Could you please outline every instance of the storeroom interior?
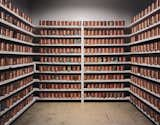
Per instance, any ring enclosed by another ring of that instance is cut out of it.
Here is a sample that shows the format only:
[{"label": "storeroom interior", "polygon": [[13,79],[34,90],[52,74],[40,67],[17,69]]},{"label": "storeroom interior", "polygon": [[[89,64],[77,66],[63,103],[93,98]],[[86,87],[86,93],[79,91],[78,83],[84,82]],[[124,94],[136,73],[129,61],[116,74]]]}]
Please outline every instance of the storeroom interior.
[{"label": "storeroom interior", "polygon": [[160,125],[160,32],[160,0],[66,0],[0,0],[0,125]]}]

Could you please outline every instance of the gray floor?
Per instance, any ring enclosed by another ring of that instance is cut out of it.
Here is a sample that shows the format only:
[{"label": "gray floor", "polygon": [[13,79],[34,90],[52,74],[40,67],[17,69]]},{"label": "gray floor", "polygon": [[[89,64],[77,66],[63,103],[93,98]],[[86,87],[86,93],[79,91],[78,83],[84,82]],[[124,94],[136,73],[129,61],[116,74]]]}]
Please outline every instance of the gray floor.
[{"label": "gray floor", "polygon": [[129,103],[125,102],[120,102],[94,103],[83,103],[85,104],[77,103],[50,103],[46,102],[44,103],[37,103],[35,104],[17,120],[13,125],[153,125],[146,117],[137,110],[134,106]]}]

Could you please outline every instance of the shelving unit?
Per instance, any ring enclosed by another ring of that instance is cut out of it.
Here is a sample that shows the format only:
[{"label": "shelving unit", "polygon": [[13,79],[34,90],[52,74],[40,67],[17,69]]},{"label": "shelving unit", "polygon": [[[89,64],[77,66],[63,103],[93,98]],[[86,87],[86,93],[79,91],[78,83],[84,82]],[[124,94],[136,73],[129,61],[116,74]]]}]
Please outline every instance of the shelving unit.
[{"label": "shelving unit", "polygon": [[138,106],[136,105],[138,104],[136,104],[131,101],[132,104],[140,111],[149,119],[154,123],[157,125],[160,123],[156,122],[155,121],[151,116],[150,116],[142,109]]},{"label": "shelving unit", "polygon": [[[124,84],[130,81],[128,79],[120,80],[112,79],[114,80],[88,80],[88,81],[84,79],[87,74],[90,75],[95,74],[93,75],[104,74],[112,74],[110,75],[116,74],[118,75],[123,74],[130,74],[129,70],[119,71],[85,71],[86,66],[95,66],[93,67],[99,66],[103,67],[103,64],[106,68],[108,66],[112,66],[116,69],[118,66],[114,67],[115,65],[119,65],[120,68],[121,65],[121,68],[130,63],[125,61],[122,62],[118,61],[110,63],[111,62],[104,62],[106,63],[101,62],[97,63],[98,62],[86,62],[86,58],[96,56],[101,58],[104,55],[109,57],[107,58],[111,58],[112,55],[114,55],[116,59],[124,60],[125,56],[129,56],[130,54],[129,52],[117,53],[113,53],[111,49],[111,53],[97,53],[93,54],[91,53],[89,54],[85,52],[87,47],[88,48],[96,47],[97,44],[90,44],[92,43],[86,44],[84,40],[88,40],[92,39],[92,36],[86,36],[85,34],[86,30],[90,29],[103,30],[108,30],[113,29],[117,30],[122,29],[126,29],[126,27],[124,26],[118,26],[118,28],[115,26],[96,27],[94,26],[85,26],[86,21],[81,21],[77,24],[80,26],[72,26],[74,25],[66,26],[60,26],[53,25],[45,26],[42,25],[37,28],[37,32],[46,33],[50,31],[50,33],[54,31],[54,35],[48,34],[50,35],[46,34],[36,35],[39,40],[38,44],[35,44],[37,48],[36,51],[40,47],[45,49],[49,49],[53,48],[52,50],[46,50],[49,52],[45,53],[44,53],[39,50],[37,54],[37,52],[35,52],[36,58],[38,55],[40,59],[41,57],[39,56],[43,56],[43,58],[51,56],[50,60],[52,60],[51,58],[59,57],[61,54],[65,58],[69,56],[73,58],[77,57],[80,58],[80,62],[62,62],[64,63],[54,61],[40,62],[42,61],[36,62],[37,71],[35,73],[39,76],[45,75],[48,74],[48,75],[52,74],[61,75],[61,74],[65,75],[80,74],[80,78],[78,81],[66,80],[68,81],[62,80],[56,80],[54,77],[52,81],[51,79],[40,80],[37,82],[41,85],[50,84],[61,84],[59,83],[67,84],[80,83],[81,93],[81,102],[84,102],[85,98],[84,96],[85,92],[85,84],[93,82],[94,84],[96,83],[103,82],[101,83],[106,84],[110,82],[113,83],[120,84],[120,82],[125,82],[122,84]],[[106,44],[106,42],[104,47],[107,49],[112,46],[114,48],[120,48],[129,47],[129,44],[124,43],[124,39],[129,36],[127,35],[109,35],[111,36],[103,35],[96,35],[96,38],[94,35],[94,39],[103,40],[114,40],[114,42],[118,42],[116,44],[110,43],[112,44]],[[54,48],[54,47],[61,49],[61,48],[65,49],[66,45],[68,46],[66,47],[79,48],[80,46],[81,50],[80,53],[68,53],[64,54],[64,52],[58,52],[53,54]],[[64,34],[62,32],[67,33],[67,30],[73,30],[71,29],[80,30],[80,34],[78,36],[74,35],[73,36]],[[71,67],[74,66],[80,66],[80,72],[78,71],[73,71],[71,72],[66,69],[68,67],[72,68]],[[74,43],[73,39],[77,39],[78,38],[81,43],[82,44],[72,44]],[[65,71],[55,71],[57,67],[61,67]],[[100,43],[98,47],[103,47],[103,43]],[[41,24],[45,24],[48,22],[42,21],[41,20]],[[46,67],[51,67],[47,70],[43,71]],[[119,38],[123,43],[120,44]],[[63,32],[59,31],[63,28]],[[49,69],[51,70],[53,67],[53,71],[49,71]],[[60,35],[57,33],[59,33],[63,34],[64,35]],[[64,90],[68,90],[66,89],[62,89],[62,93],[63,91]],[[44,68],[39,71],[43,66]],[[44,87],[42,90],[46,90]],[[106,88],[102,88],[102,92],[104,89]],[[41,90],[42,89],[37,90],[40,92]],[[67,44],[65,42],[68,40]],[[52,52],[52,54],[49,53]],[[71,43],[68,42],[70,41]],[[52,92],[54,91],[49,91]]]},{"label": "shelving unit", "polygon": [[19,117],[28,109],[36,102],[36,99],[34,99],[22,109],[14,116],[6,123],[4,124],[6,125],[10,125],[12,123]]},{"label": "shelving unit", "polygon": [[[129,101],[134,105],[148,118],[157,125],[159,125],[160,117],[160,107],[159,103],[160,97],[160,70],[159,72],[160,64],[159,60],[160,54],[160,32],[159,28],[160,24],[160,2],[156,1],[155,5],[149,7],[135,17],[130,26],[125,26],[125,21],[58,21],[53,21],[53,25],[48,25],[46,21],[42,20],[39,25],[33,25],[31,19],[26,15],[18,9],[12,9],[12,4],[6,3],[0,4],[0,22],[1,26],[0,31],[0,111],[0,125],[9,125],[15,120],[33,104],[37,101],[79,101],[83,102],[88,101]],[[19,99],[19,94],[23,95]],[[13,103],[12,97],[15,97]],[[11,19],[6,18],[8,15]]]},{"label": "shelving unit", "polygon": [[[37,83],[39,84],[39,89],[37,90],[39,94],[40,98],[37,100],[48,100],[52,101],[57,100],[81,100],[81,84],[83,80],[81,80],[82,72],[81,70],[82,66],[82,48],[81,27],[82,23],[83,22],[79,21],[74,25],[67,26],[54,25],[44,26],[46,25],[41,25],[37,27],[37,32],[41,33],[36,35],[36,39],[38,39],[38,41],[35,45],[37,51],[35,53],[36,57],[41,59],[38,59],[40,60],[36,62],[36,72],[35,72],[38,76],[39,81],[38,79]],[[48,77],[47,79],[47,75],[53,76],[54,74],[54,77],[50,78]],[[45,20],[40,22],[45,23]],[[53,31],[53,34],[48,34],[49,32],[52,33]],[[78,95],[75,95],[75,91],[76,93]],[[63,60],[62,58],[61,56],[63,56]],[[74,96],[74,98],[71,97]]]},{"label": "shelving unit", "polygon": [[[131,67],[130,95],[131,99],[130,102],[136,106],[144,115],[157,125],[159,125],[160,117],[160,107],[159,103],[160,97],[160,92],[158,91],[160,87],[159,82],[160,84],[160,76],[159,78],[160,70],[159,72],[160,65],[159,61],[160,51],[160,36],[159,28],[160,24],[160,14],[159,1],[157,0],[150,5],[144,10],[139,15],[139,16],[134,17],[133,22],[130,26],[131,30],[131,41],[130,45],[131,49]],[[143,12],[149,12],[147,13],[143,14],[145,13]],[[136,18],[139,17],[139,19]]]},{"label": "shelving unit", "polygon": [[[34,63],[32,60],[32,56],[34,55],[32,50],[34,45],[32,42],[32,38],[34,37],[32,30],[33,26],[29,17],[28,17],[23,13],[24,18],[20,16],[10,8],[16,9],[15,8],[9,3],[0,3],[0,10],[1,8],[0,17],[0,26],[1,24],[0,33],[0,87],[0,125],[9,125],[25,111],[36,101],[33,97],[34,89],[33,91],[34,78],[33,80],[34,70]],[[17,12],[21,12],[17,9],[16,8]],[[7,6],[7,4],[10,4],[10,6]]]},{"label": "shelving unit", "polygon": [[[102,24],[106,23],[102,21],[97,22],[91,21],[85,21],[84,24],[84,30],[85,36],[84,35],[85,46],[84,44],[85,51],[84,55],[85,59],[85,63],[84,64],[85,68],[84,75],[84,93],[85,97],[84,100],[87,101],[102,101],[117,100],[121,101],[123,100],[125,101],[128,95],[128,89],[127,84],[128,86],[128,80],[124,78],[125,79],[120,79],[118,77],[123,77],[125,75],[130,74],[129,70],[124,68],[130,64],[126,62],[126,56],[130,56],[130,53],[126,51],[125,53],[124,48],[129,48],[129,45],[126,40],[128,36],[125,32],[127,28],[124,23],[124,21],[119,21],[119,25],[115,26],[116,22],[113,21],[111,25],[105,26],[93,26],[92,23],[96,23]],[[103,35],[108,32],[113,32],[109,35],[110,34]],[[115,98],[110,98],[111,95],[115,96]],[[115,35],[116,31],[117,32],[121,33]],[[111,23],[106,21],[107,24]],[[123,62],[119,60],[124,60]],[[98,77],[101,77],[100,80]],[[114,79],[114,77],[119,76],[115,78]],[[94,79],[97,77],[98,79]],[[121,96],[121,92],[123,93]]]}]

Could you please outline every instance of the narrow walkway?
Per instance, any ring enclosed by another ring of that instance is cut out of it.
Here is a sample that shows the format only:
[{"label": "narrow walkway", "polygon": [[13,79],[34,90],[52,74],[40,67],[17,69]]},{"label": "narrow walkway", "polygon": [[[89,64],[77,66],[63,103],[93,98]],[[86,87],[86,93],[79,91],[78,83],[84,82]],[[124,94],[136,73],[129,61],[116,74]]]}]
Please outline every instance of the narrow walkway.
[{"label": "narrow walkway", "polygon": [[134,106],[129,103],[125,102],[117,102],[97,103],[83,103],[85,104],[77,103],[49,103],[44,102],[42,103],[37,103],[35,104],[17,120],[13,125],[153,125],[146,117],[137,110]]}]

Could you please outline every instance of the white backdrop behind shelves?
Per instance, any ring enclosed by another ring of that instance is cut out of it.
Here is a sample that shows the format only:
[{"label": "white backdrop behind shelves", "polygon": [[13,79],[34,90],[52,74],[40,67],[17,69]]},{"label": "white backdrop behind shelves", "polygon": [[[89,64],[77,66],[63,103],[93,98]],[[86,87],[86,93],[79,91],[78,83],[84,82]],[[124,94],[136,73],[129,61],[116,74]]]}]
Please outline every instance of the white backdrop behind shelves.
[{"label": "white backdrop behind shelves", "polygon": [[40,19],[60,20],[110,20],[115,20],[119,19],[126,20],[129,24],[130,18],[136,14],[154,0],[13,0],[14,4],[19,7],[32,17],[34,23],[36,24],[38,23]]}]

